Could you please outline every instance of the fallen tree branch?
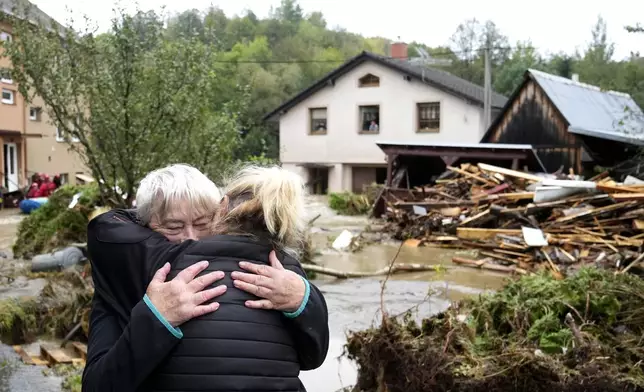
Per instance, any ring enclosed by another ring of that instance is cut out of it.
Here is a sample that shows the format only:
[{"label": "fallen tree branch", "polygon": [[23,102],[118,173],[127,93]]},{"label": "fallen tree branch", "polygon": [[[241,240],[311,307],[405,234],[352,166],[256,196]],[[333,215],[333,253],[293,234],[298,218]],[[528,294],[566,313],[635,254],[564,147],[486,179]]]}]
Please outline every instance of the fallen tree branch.
[{"label": "fallen tree branch", "polygon": [[311,264],[302,264],[304,270],[335,277],[340,279],[361,278],[366,277],[381,276],[391,274],[406,272],[433,271],[437,270],[438,266],[434,265],[397,263],[392,265],[390,270],[390,266],[371,272],[342,271],[320,266]]}]

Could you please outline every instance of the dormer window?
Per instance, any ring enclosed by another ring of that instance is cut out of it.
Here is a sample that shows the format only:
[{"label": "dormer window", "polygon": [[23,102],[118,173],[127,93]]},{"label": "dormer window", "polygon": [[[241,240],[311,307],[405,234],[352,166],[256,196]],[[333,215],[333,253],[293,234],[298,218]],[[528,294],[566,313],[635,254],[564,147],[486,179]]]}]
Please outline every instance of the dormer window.
[{"label": "dormer window", "polygon": [[359,79],[359,87],[379,87],[380,80],[379,77],[369,73]]}]

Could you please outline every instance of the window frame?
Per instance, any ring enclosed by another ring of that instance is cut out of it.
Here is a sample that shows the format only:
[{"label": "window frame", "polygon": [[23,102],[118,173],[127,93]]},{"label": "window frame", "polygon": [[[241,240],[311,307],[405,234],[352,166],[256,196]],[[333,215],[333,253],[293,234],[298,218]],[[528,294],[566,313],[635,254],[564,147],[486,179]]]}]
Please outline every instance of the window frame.
[{"label": "window frame", "polygon": [[55,140],[58,142],[65,142],[65,138],[63,133],[61,131],[59,127],[56,127],[55,134]]},{"label": "window frame", "polygon": [[[2,83],[9,84],[13,84],[13,80],[11,76],[11,69],[7,68],[0,68],[0,82]],[[7,72],[9,77],[7,78],[4,77],[4,72]]]},{"label": "window frame", "polygon": [[[328,131],[328,107],[310,107],[309,110],[309,135],[326,135]],[[318,130],[314,129],[314,120],[313,116],[314,112],[319,110],[324,110],[324,116],[325,114],[324,120],[325,130]]]},{"label": "window frame", "polygon": [[[0,101],[4,104],[10,105],[14,105],[15,103],[15,92],[12,90],[4,88],[3,87],[0,91]],[[4,98],[5,91],[6,92],[10,93],[10,98]]]},{"label": "window frame", "polygon": [[[29,110],[29,119],[32,121],[41,121],[41,109],[37,107],[30,107]],[[34,114],[33,116],[32,114],[32,110]]]},{"label": "window frame", "polygon": [[[416,105],[416,124],[415,122],[416,133],[439,133],[441,128],[441,111],[442,101],[426,101],[424,102],[417,102]],[[430,112],[434,105],[437,109],[437,119],[432,119],[430,114],[430,119],[421,119],[421,111],[426,107]],[[422,122],[437,122],[437,127],[433,128],[425,127],[424,129],[422,126]]]},{"label": "window frame", "polygon": [[[371,135],[380,134],[381,130],[381,104],[359,104],[358,107],[358,129],[359,129],[358,133],[363,134],[367,134]],[[378,109],[377,116],[377,121],[378,131],[370,131],[367,126],[367,130],[363,129],[365,123],[363,113],[363,109],[370,108],[374,107]]]}]

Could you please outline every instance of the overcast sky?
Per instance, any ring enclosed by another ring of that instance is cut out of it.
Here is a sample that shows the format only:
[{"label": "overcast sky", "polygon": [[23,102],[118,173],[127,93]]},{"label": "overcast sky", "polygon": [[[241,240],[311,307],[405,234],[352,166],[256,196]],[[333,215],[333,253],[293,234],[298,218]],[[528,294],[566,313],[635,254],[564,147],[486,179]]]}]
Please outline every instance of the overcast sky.
[{"label": "overcast sky", "polygon": [[[631,51],[639,51],[644,54],[644,34],[628,34],[623,26],[644,22],[644,0],[585,1],[575,0],[543,0],[521,3],[514,0],[450,0],[446,1],[410,0],[381,1],[367,0],[298,0],[305,12],[322,11],[329,25],[343,27],[349,31],[368,36],[380,36],[392,39],[399,37],[404,41],[421,41],[431,46],[446,45],[459,23],[473,17],[483,21],[492,19],[513,44],[518,40],[530,40],[543,53],[563,51],[571,53],[577,48],[583,49],[590,39],[590,31],[600,13],[607,22],[609,37],[616,45],[616,58],[627,57]],[[158,9],[165,4],[167,12],[173,13],[193,8],[205,9],[212,4],[221,8],[230,16],[250,9],[259,17],[266,17],[271,6],[279,6],[280,0],[138,0],[139,7],[143,9]],[[108,28],[112,12],[113,2],[109,0],[30,0],[60,22],[64,22],[70,17],[70,10],[78,21],[78,15],[87,15],[103,29]]]}]

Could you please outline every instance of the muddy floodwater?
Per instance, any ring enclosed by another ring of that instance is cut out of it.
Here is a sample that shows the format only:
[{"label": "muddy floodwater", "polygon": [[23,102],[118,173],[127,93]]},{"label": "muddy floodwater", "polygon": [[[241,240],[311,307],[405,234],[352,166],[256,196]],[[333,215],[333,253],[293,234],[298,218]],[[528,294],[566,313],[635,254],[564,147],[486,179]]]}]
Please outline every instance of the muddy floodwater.
[{"label": "muddy floodwater", "polygon": [[[441,265],[446,266],[438,272],[421,272],[392,276],[387,283],[384,294],[386,311],[390,314],[400,314],[414,307],[418,318],[442,311],[453,301],[498,288],[503,282],[505,275],[454,266],[451,262],[453,255],[470,256],[470,252],[426,247],[420,248],[402,247],[396,262]],[[329,354],[323,366],[316,370],[303,372],[300,377],[309,392],[332,392],[355,383],[357,369],[352,363],[342,356],[347,331],[364,329],[379,322],[381,281],[384,277],[343,280],[320,276],[314,283],[324,292],[328,307],[331,338]],[[328,208],[325,197],[310,197],[307,210],[311,218],[319,215],[312,228],[314,244],[320,253],[315,262],[326,267],[346,271],[374,271],[387,266],[398,251],[399,244],[391,240],[369,245],[355,253],[338,252],[331,247],[332,240],[345,229],[355,233],[361,232],[369,222],[366,217],[351,217],[339,216]],[[59,391],[60,379],[43,376],[40,369],[18,364],[16,356],[8,346],[0,345],[0,391]],[[0,216],[0,249],[7,250],[13,241],[18,223],[21,217],[10,211],[1,211]],[[0,264],[12,261],[6,256],[0,259]]]}]

